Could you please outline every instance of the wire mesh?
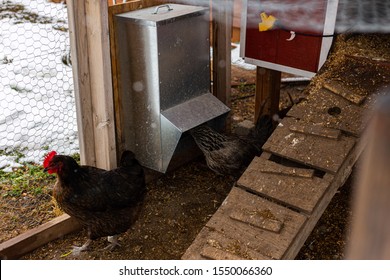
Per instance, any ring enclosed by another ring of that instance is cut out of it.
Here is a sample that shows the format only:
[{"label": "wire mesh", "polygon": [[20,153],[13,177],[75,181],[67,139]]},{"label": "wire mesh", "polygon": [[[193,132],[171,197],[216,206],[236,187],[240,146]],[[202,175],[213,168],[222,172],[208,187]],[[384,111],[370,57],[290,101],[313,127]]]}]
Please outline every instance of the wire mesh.
[{"label": "wire mesh", "polygon": [[73,85],[72,71],[70,63],[70,51],[66,3],[59,1],[52,2],[45,0],[0,0],[0,170],[9,171],[25,162],[40,162],[45,153],[49,150],[56,150],[61,153],[70,154],[78,152],[78,140]]},{"label": "wire mesh", "polygon": [[338,12],[337,16],[336,29],[339,33],[348,32],[377,33],[383,32],[386,33],[390,32],[390,0],[338,0]]},{"label": "wire mesh", "polygon": [[[24,162],[40,162],[44,154],[49,150],[56,150],[60,153],[71,154],[79,152],[78,143],[72,72],[71,68],[67,12],[65,0],[0,0],[0,170],[10,171]],[[336,25],[336,33],[353,32],[390,32],[390,0],[339,0]],[[306,0],[284,1],[253,1],[247,0],[248,5],[257,5],[267,3],[274,9],[286,9],[287,14],[290,10],[291,6],[309,9],[311,1]],[[210,0],[182,0],[181,3],[186,4],[208,5]],[[303,23],[310,24],[310,20]]]}]

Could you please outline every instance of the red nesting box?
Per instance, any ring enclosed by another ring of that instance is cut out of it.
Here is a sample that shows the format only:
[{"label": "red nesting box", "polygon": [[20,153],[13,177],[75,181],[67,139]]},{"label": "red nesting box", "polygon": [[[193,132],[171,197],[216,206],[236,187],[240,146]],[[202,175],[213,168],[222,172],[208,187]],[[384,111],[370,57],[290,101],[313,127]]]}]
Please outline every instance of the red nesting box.
[{"label": "red nesting box", "polygon": [[279,71],[305,76],[312,77],[318,71],[325,61],[332,43],[337,12],[338,0],[312,0],[308,1],[300,0],[266,0],[262,1],[256,0],[243,0],[243,10],[241,22],[241,55],[247,63]]}]

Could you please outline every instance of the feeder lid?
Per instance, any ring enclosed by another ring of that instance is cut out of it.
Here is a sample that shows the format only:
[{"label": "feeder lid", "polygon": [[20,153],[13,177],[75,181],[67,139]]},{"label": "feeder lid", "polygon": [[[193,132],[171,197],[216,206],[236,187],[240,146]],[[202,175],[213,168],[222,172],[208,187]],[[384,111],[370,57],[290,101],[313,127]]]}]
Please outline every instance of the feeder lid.
[{"label": "feeder lid", "polygon": [[124,19],[129,22],[140,25],[156,26],[163,25],[188,17],[199,16],[209,9],[207,8],[198,6],[194,6],[175,4],[163,4],[165,5],[156,6],[137,10],[125,13],[119,14],[117,16]]}]

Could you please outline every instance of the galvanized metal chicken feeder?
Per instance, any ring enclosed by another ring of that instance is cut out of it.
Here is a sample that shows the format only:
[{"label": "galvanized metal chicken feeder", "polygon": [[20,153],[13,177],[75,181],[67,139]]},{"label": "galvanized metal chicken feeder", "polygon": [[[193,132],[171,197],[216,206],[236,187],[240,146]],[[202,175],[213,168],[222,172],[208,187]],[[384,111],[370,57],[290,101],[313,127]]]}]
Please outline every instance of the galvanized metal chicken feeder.
[{"label": "galvanized metal chicken feeder", "polygon": [[147,8],[116,15],[117,49],[120,73],[119,89],[123,114],[125,145],[135,153],[137,158],[143,166],[165,173],[169,164],[179,144],[183,133],[203,123],[213,120],[222,123],[230,109],[210,93],[210,55],[209,32],[209,15],[208,8],[196,6],[173,4]]}]

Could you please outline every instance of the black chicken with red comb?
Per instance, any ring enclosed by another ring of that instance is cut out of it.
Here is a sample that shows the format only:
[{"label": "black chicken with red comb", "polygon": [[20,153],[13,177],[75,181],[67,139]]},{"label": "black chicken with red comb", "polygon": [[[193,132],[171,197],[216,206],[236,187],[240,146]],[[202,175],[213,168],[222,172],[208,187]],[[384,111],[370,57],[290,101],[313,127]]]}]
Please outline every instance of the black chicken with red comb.
[{"label": "black chicken with red comb", "polygon": [[77,254],[82,251],[87,249],[92,241],[98,238],[108,236],[108,240],[111,244],[106,247],[106,249],[111,249],[118,245],[117,235],[126,232],[132,225],[138,217],[143,204],[144,198],[146,191],[144,171],[132,152],[126,151],[122,154],[119,167],[109,171],[90,166],[80,166],[72,157],[63,155],[58,155],[53,151],[46,156],[43,164],[46,171],[51,174],[56,172],[57,176],[57,180],[54,187],[53,195],[61,209],[68,214],[76,219],[88,229],[88,240],[83,246],[74,248],[73,253]]}]

